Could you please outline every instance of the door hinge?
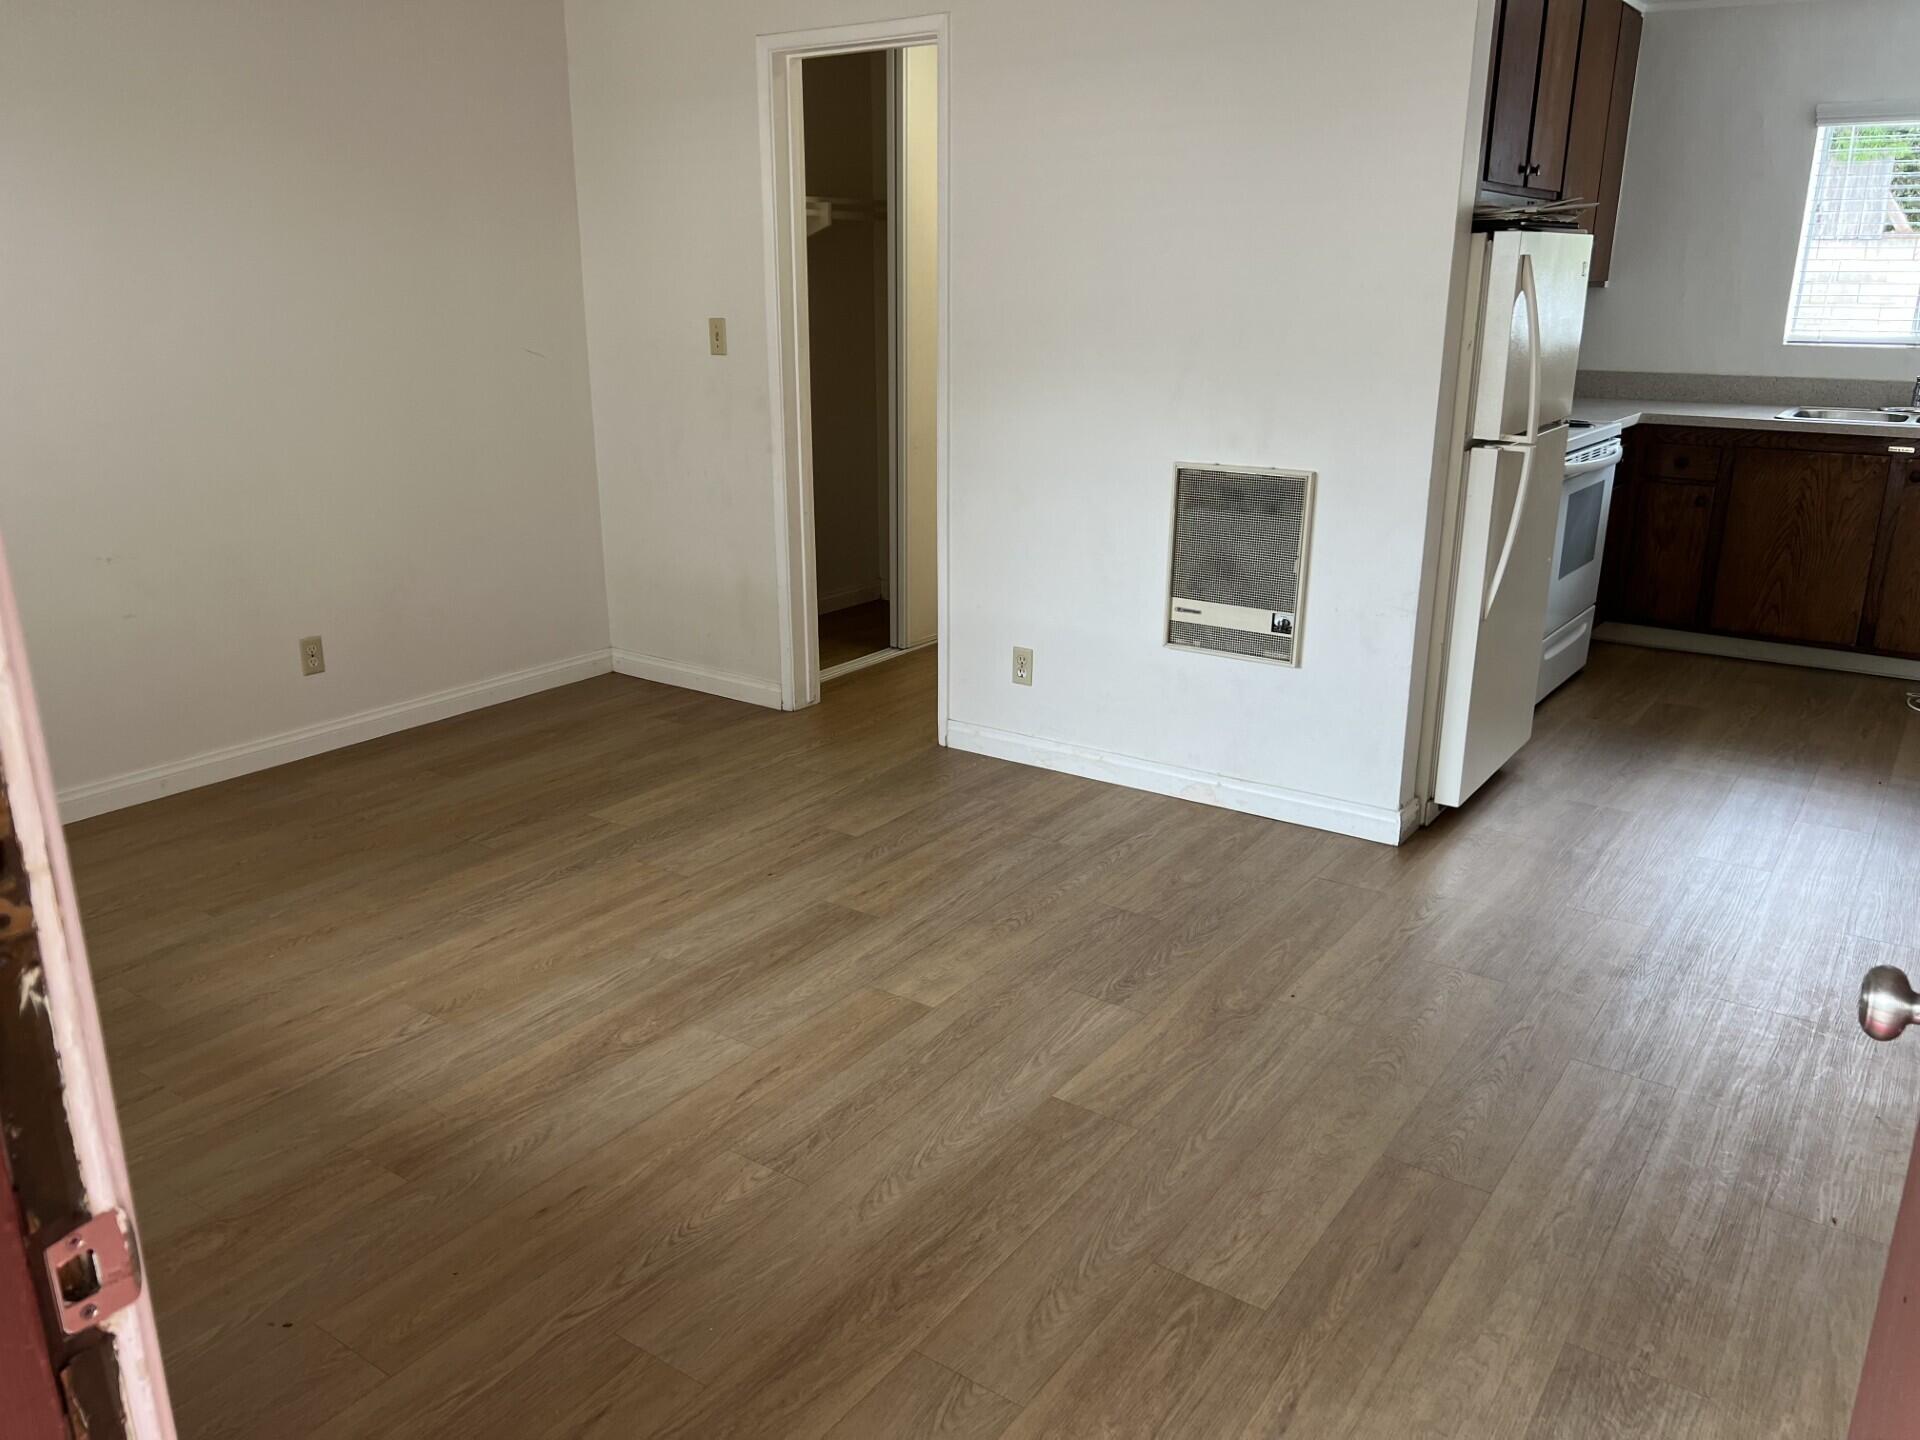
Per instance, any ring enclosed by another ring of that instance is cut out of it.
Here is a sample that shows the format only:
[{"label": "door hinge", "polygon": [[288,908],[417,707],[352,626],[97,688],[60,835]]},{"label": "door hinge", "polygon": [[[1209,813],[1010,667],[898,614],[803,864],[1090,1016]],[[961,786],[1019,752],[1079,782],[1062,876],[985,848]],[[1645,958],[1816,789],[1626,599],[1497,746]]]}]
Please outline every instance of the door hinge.
[{"label": "door hinge", "polygon": [[117,1209],[93,1217],[46,1248],[44,1258],[50,1291],[63,1333],[71,1336],[97,1327],[135,1301],[140,1293],[140,1276],[129,1239],[130,1223]]}]

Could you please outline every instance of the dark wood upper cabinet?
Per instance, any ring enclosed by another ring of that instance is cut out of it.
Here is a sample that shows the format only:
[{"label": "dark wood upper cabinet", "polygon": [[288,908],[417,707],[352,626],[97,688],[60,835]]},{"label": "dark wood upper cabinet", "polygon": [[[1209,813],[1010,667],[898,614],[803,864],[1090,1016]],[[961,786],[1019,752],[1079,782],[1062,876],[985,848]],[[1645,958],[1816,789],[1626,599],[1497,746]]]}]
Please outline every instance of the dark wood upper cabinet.
[{"label": "dark wood upper cabinet", "polygon": [[1540,73],[1542,41],[1546,30],[1547,0],[1503,0],[1496,28],[1484,179],[1487,184],[1509,189],[1527,189],[1531,162],[1535,99]]},{"label": "dark wood upper cabinet", "polygon": [[1583,15],[1589,0],[1548,0],[1535,98],[1527,187],[1561,195],[1568,157],[1571,119],[1582,43]]},{"label": "dark wood upper cabinet", "polygon": [[1488,111],[1488,135],[1482,182],[1499,190],[1557,196],[1564,178],[1586,0],[1503,0],[1497,26]]},{"label": "dark wood upper cabinet", "polygon": [[1642,24],[1640,13],[1622,0],[1503,0],[1497,23],[1487,110],[1487,139],[1482,176],[1483,187],[1504,198],[1573,199],[1594,202],[1581,225],[1596,237],[1593,283],[1607,278]]},{"label": "dark wood upper cabinet", "polygon": [[[1628,8],[1617,0],[1588,0],[1582,27],[1562,191],[1564,199],[1591,202],[1599,201],[1606,167],[1609,118],[1612,106],[1623,13]],[[1591,230],[1593,212],[1589,212],[1584,228]]]},{"label": "dark wood upper cabinet", "polygon": [[1644,19],[1640,11],[1617,0],[1609,0],[1618,8],[1620,21],[1613,73],[1613,86],[1606,129],[1605,158],[1593,222],[1595,242],[1589,283],[1601,284],[1609,280]]},{"label": "dark wood upper cabinet", "polygon": [[1882,455],[1742,448],[1735,453],[1710,619],[1712,629],[1776,640],[1854,646],[1859,636],[1887,488],[1888,460]]},{"label": "dark wood upper cabinet", "polygon": [[1894,462],[1889,476],[1872,581],[1869,588],[1868,613],[1862,640],[1870,649],[1920,657],[1920,461],[1910,459]]}]

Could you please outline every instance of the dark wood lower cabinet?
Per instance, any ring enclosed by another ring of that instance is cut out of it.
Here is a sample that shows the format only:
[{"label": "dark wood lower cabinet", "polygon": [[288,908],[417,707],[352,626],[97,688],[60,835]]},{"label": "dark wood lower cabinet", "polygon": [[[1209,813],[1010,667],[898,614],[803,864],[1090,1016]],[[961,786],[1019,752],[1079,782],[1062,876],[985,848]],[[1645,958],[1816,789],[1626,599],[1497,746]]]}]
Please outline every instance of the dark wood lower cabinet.
[{"label": "dark wood lower cabinet", "polygon": [[1896,463],[1888,480],[1872,584],[1869,593],[1865,643],[1874,650],[1920,657],[1920,459]]},{"label": "dark wood lower cabinet", "polygon": [[1705,575],[1714,497],[1714,486],[1650,479],[1635,489],[1628,533],[1631,559],[1622,593],[1624,618],[1656,625],[1691,627],[1697,623]]},{"label": "dark wood lower cabinet", "polygon": [[1920,656],[1920,462],[1881,438],[1643,426],[1629,433],[1603,575],[1601,618],[1780,642]]},{"label": "dark wood lower cabinet", "polygon": [[1796,642],[1850,646],[1856,642],[1866,601],[1888,471],[1886,456],[1742,448],[1735,453],[1709,623],[1711,629]]}]

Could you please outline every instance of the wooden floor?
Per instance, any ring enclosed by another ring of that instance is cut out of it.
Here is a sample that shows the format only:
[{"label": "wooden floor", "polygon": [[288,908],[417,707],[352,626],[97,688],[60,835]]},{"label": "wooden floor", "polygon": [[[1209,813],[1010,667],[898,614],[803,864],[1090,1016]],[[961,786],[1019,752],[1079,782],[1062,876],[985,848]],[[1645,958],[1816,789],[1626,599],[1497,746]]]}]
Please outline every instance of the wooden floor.
[{"label": "wooden floor", "polygon": [[889,648],[890,642],[888,601],[875,600],[820,615],[818,625],[818,660],[821,668],[825,669]]},{"label": "wooden floor", "polygon": [[819,708],[788,716],[613,676],[76,826],[72,836],[173,1390],[186,1437],[1110,1436],[1787,1437],[1842,1435],[1920,1096],[1920,1042],[1872,1047],[1853,1028],[1857,977],[1878,960],[1920,964],[1920,725],[1897,683],[1608,647],[1542,711],[1538,739],[1476,803],[1397,851],[935,748],[930,652],[836,682]]}]

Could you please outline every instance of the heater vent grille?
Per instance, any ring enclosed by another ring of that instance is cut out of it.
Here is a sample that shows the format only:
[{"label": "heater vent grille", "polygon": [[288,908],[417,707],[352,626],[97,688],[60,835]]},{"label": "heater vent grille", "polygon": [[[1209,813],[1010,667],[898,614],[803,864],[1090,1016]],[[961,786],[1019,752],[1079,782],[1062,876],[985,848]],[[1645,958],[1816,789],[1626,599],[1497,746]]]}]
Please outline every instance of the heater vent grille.
[{"label": "heater vent grille", "polygon": [[1314,476],[1312,472],[1184,465],[1176,469],[1174,530],[1167,640],[1170,644],[1297,665]]}]

